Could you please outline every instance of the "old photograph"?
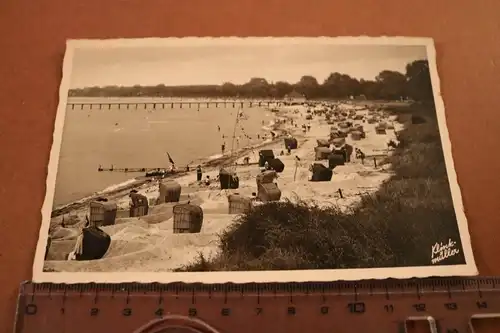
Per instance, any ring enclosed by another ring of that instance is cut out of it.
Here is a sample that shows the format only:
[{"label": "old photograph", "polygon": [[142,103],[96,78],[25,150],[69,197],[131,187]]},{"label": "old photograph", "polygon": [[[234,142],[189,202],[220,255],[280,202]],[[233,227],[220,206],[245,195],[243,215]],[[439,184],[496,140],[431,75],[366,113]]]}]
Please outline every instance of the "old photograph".
[{"label": "old photograph", "polygon": [[33,271],[34,282],[292,282],[469,275],[477,275],[462,199],[452,158],[443,100],[440,94],[433,39],[393,37],[291,38],[159,38],[103,40],[71,40],[67,42],[42,218]]}]

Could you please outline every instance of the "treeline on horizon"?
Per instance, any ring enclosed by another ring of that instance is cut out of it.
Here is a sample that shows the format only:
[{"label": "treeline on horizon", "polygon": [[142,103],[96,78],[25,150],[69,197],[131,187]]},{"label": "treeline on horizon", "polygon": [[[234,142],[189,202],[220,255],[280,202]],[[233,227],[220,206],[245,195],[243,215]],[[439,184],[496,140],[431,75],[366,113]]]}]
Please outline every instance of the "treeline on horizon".
[{"label": "treeline on horizon", "polygon": [[405,73],[387,70],[381,71],[374,80],[358,80],[348,75],[336,72],[332,73],[321,83],[313,76],[305,75],[296,83],[280,81],[272,83],[263,78],[251,78],[247,83],[239,85],[229,82],[219,85],[166,86],[162,84],[154,86],[144,86],[136,85],[131,87],[119,86],[91,87],[72,89],[68,92],[70,97],[190,97],[197,98],[201,97],[222,98],[274,98],[278,99],[303,96],[309,99],[343,99],[352,97],[376,100],[388,100],[411,99],[421,101],[432,101],[433,95],[428,60],[418,60],[407,64]]}]

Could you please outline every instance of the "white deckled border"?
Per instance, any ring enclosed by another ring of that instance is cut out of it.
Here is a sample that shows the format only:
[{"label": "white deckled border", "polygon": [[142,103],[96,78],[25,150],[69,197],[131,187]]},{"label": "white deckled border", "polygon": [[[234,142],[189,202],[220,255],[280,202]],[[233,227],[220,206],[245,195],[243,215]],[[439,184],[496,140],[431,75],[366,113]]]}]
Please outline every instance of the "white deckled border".
[{"label": "white deckled border", "polygon": [[[215,283],[233,282],[237,283],[256,282],[294,282],[402,278],[419,278],[433,276],[472,276],[478,274],[472,250],[469,232],[451,150],[451,143],[447,127],[443,101],[440,91],[440,83],[436,63],[436,53],[433,38],[399,37],[364,37],[236,37],[205,37],[122,39],[100,40],[68,40],[63,65],[63,75],[59,92],[59,103],[56,117],[46,183],[46,194],[42,209],[42,220],[33,268],[33,281],[63,283],[112,282],[192,282]],[[227,45],[236,46],[289,44],[304,46],[318,43],[329,45],[411,45],[426,46],[437,116],[444,156],[466,264],[462,265],[389,268],[275,271],[203,272],[174,272],[118,272],[114,273],[106,272],[95,273],[81,272],[43,272],[44,258],[53,203],[67,99],[69,90],[75,50],[84,48],[149,47],[171,47]]]}]

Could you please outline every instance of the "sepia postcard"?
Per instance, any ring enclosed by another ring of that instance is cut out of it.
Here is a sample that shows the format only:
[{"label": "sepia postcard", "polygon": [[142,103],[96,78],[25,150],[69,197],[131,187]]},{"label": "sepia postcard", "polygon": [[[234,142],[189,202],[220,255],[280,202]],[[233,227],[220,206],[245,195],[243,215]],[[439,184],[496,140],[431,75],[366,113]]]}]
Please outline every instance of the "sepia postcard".
[{"label": "sepia postcard", "polygon": [[69,40],[67,45],[47,181],[47,190],[33,271],[33,281],[66,283],[87,282],[292,282],[477,275],[467,223],[452,157],[432,39],[395,37],[289,38],[192,38]]}]

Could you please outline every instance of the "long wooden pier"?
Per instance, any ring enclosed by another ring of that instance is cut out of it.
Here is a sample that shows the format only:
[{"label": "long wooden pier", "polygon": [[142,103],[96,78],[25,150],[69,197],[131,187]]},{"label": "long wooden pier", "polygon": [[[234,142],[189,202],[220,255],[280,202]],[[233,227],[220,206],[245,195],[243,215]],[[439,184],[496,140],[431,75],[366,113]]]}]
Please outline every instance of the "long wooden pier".
[{"label": "long wooden pier", "polygon": [[90,110],[121,109],[133,109],[160,110],[165,109],[188,108],[194,109],[214,107],[217,108],[242,108],[263,107],[267,107],[269,108],[282,106],[285,102],[281,101],[275,101],[271,100],[265,101],[183,101],[161,102],[72,102],[69,100],[67,104],[68,108],[73,110],[77,109],[84,110],[82,109]]}]

